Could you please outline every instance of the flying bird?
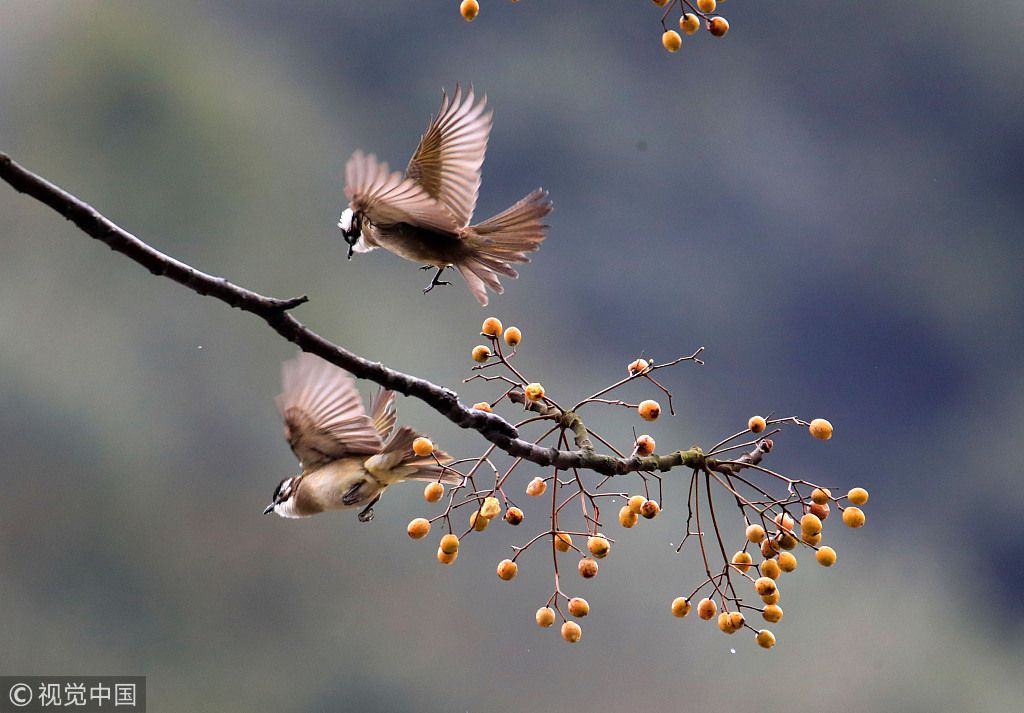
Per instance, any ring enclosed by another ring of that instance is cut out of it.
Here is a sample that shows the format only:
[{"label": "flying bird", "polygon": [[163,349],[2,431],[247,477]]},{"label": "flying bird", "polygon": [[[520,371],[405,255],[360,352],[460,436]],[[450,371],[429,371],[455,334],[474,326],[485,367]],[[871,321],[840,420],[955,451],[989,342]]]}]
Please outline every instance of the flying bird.
[{"label": "flying bird", "polygon": [[425,294],[438,285],[451,284],[440,279],[449,266],[458,270],[481,305],[488,304],[487,288],[498,295],[504,291],[497,275],[515,278],[519,275],[510,263],[526,263],[545,238],[543,218],[553,209],[546,190],[538,188],[498,215],[475,225],[470,225],[481,181],[481,169],[492,124],[492,112],[485,111],[486,97],[475,101],[472,89],[464,94],[458,85],[451,100],[444,92],[439,113],[433,118],[403,174],[389,171],[388,163],[379,162],[374,155],[356,151],[346,165],[345,194],[350,204],[341,214],[338,225],[349,248],[348,257],[380,247],[437,272],[424,290]]},{"label": "flying bird", "polygon": [[387,487],[402,480],[429,480],[458,485],[462,478],[456,472],[438,465],[451,462],[451,457],[439,449],[426,458],[415,455],[412,443],[420,434],[408,427],[400,427],[392,434],[397,420],[393,391],[379,389],[367,414],[349,373],[312,354],[302,353],[282,365],[282,392],[276,399],[284,424],[285,437],[300,462],[301,474],[283,479],[274,490],[272,501],[263,512],[287,518],[307,517],[330,510],[360,508],[359,521],[366,522],[373,518],[373,507]]}]

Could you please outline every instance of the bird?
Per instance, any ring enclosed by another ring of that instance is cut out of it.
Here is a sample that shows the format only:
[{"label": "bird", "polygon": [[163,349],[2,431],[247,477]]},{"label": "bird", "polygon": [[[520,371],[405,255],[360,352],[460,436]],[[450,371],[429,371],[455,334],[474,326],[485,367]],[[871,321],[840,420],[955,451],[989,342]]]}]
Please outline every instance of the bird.
[{"label": "bird", "polygon": [[367,415],[351,374],[313,354],[304,352],[282,364],[282,391],[276,401],[284,423],[284,434],[302,469],[299,475],[284,478],[275,488],[271,502],[264,510],[264,514],[274,513],[285,518],[304,518],[326,511],[359,508],[359,520],[366,523],[373,518],[373,508],[387,487],[402,480],[427,480],[459,485],[462,479],[453,469],[444,466],[453,459],[441,449],[426,457],[416,456],[412,443],[420,434],[405,425],[394,430],[397,419],[393,391],[380,388],[373,399]]},{"label": "bird", "polygon": [[538,250],[546,235],[543,220],[554,208],[545,189],[539,187],[502,212],[476,225],[469,224],[476,205],[481,181],[481,169],[492,124],[492,112],[486,110],[486,96],[476,102],[472,87],[464,94],[458,84],[451,99],[442,90],[442,103],[419,142],[404,175],[358,149],[347,162],[345,173],[345,196],[350,202],[340,215],[338,226],[349,248],[348,257],[380,248],[423,265],[421,269],[438,270],[423,291],[427,293],[436,286],[452,284],[440,279],[448,267],[457,269],[482,307],[488,304],[487,288],[497,294],[504,292],[498,274],[514,279],[519,275],[510,263],[528,263],[528,253]]}]

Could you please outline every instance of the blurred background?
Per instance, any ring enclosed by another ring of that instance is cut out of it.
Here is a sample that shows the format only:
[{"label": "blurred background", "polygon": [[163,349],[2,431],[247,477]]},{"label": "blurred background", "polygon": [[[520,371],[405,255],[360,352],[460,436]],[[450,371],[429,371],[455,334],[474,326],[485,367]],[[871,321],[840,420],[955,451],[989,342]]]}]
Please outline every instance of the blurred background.
[{"label": "blurred background", "polygon": [[[868,527],[855,531],[827,522],[840,562],[826,571],[804,554],[800,570],[785,577],[778,645],[770,653],[695,619],[673,620],[667,604],[703,578],[693,553],[676,555],[685,503],[685,472],[667,475],[663,516],[634,530],[606,527],[619,540],[596,581],[566,580],[593,608],[575,648],[532,622],[552,587],[547,554],[527,554],[513,583],[495,578],[493,566],[530,532],[495,526],[466,544],[454,568],[436,564],[433,542],[406,538],[407,520],[436,512],[414,484],[390,490],[366,526],[350,512],[295,522],[260,515],[277,481],[296,470],[274,407],[280,365],[294,350],[258,320],[157,278],[85,236],[44,207],[0,185],[0,674],[147,674],[151,710],[286,711],[740,710],[1018,711],[1024,691],[1020,546],[1024,282],[1024,3],[993,0],[980,16],[958,1],[728,3],[729,37],[689,36],[676,56],[661,49],[660,10],[650,2],[484,2],[479,19],[465,24],[455,2],[59,2],[19,0],[0,9],[0,150],[84,199],[164,252],[268,295],[312,297],[295,315],[320,333],[363,355],[455,388],[469,404],[493,393],[477,384],[462,385],[482,317],[492,314],[524,330],[519,366],[569,402],[619,378],[640,351],[663,361],[706,345],[706,364],[663,372],[679,412],[646,428],[664,450],[713,443],[757,413],[830,418],[837,432],[827,445],[796,429],[778,436],[770,467],[840,488],[869,488]],[[358,147],[403,167],[441,96],[459,80],[487,93],[495,113],[477,215],[485,218],[542,184],[556,202],[548,243],[505,294],[481,311],[461,281],[423,297],[426,274],[382,250],[347,263],[337,229],[344,161]],[[457,455],[479,454],[483,441],[403,398],[399,416]],[[592,425],[625,448],[638,421],[627,412],[594,413]],[[521,502],[533,527],[543,527],[541,505]],[[538,469],[521,468],[519,489]]]}]

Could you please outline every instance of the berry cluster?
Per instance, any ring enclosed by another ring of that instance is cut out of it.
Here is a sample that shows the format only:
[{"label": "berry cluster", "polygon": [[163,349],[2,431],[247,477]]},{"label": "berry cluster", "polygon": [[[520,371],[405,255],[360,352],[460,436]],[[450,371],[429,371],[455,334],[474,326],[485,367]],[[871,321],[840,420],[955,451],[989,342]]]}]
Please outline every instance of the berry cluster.
[{"label": "berry cluster", "polygon": [[[716,13],[718,3],[726,0],[698,0],[694,3],[689,0],[652,0],[657,6],[666,8],[661,20],[663,32],[662,43],[665,49],[672,53],[676,52],[682,47],[682,33],[686,35],[694,35],[704,26],[713,37],[724,37],[729,30],[729,23],[726,18]],[[679,13],[678,30],[670,29],[666,21],[675,8]]]},{"label": "berry cluster", "polygon": [[[696,606],[699,619],[717,619],[720,630],[732,634],[748,627],[759,645],[768,649],[776,643],[774,633],[749,626],[743,610],[758,611],[770,624],[782,620],[778,578],[798,566],[793,550],[800,546],[813,550],[818,563],[829,567],[836,561],[835,549],[821,544],[825,521],[833,506],[841,510],[843,522],[854,529],[863,525],[867,491],[856,487],[843,497],[834,497],[826,487],[804,480],[792,479],[760,465],[775,443],[770,439],[785,426],[799,425],[820,441],[832,438],[832,425],[823,419],[751,417],[746,429],[723,440],[706,452],[696,447],[658,456],[654,437],[634,434],[622,449],[586,426],[580,413],[595,406],[630,409],[641,421],[656,421],[662,414],[662,406],[652,398],[633,403],[608,397],[612,392],[632,382],[644,383],[664,394],[669,414],[674,414],[672,393],[654,377],[656,371],[688,360],[700,365],[702,349],[664,364],[640,357],[628,364],[626,376],[569,407],[559,404],[540,382],[529,378],[513,362],[524,337],[521,330],[492,317],[485,320],[480,333],[488,341],[471,349],[475,374],[463,381],[500,385],[497,399],[476,403],[473,408],[489,413],[502,404],[524,413],[514,424],[517,429],[538,428],[531,445],[569,450],[571,441],[580,457],[579,467],[553,467],[527,480],[525,497],[545,502],[543,527],[496,565],[497,576],[504,581],[515,579],[524,553],[546,543],[550,553],[554,577],[553,591],[535,615],[537,625],[547,628],[561,620],[561,636],[573,644],[583,635],[578,621],[590,613],[589,601],[568,592],[559,567],[565,556],[573,560],[580,578],[593,579],[616,541],[603,532],[601,508],[605,498],[624,499],[617,522],[627,530],[662,513],[662,481],[658,473],[680,465],[691,469],[685,529],[677,552],[693,537],[700,546],[706,579],[687,596],[679,596],[670,604],[673,616],[686,617],[695,598],[704,593]],[[527,462],[521,456],[502,468],[494,461],[496,446],[490,445],[480,456],[441,465],[441,477],[424,488],[424,500],[436,504],[447,496],[442,512],[430,519],[419,517],[408,523],[408,534],[414,539],[423,539],[437,522],[447,531],[439,541],[437,560],[453,565],[465,538],[482,534],[495,519],[517,528],[527,517],[510,495],[510,477]],[[734,501],[740,517],[742,545],[729,557],[712,491],[721,489]],[[619,470],[638,478],[641,495],[601,490],[612,479],[589,470],[587,459],[618,459]],[[429,457],[434,451],[433,443],[422,437],[412,446],[418,456]],[[745,604],[742,580],[747,580],[763,605]],[[461,528],[455,525],[455,517],[465,508],[470,515]],[[785,495],[771,495],[772,484],[785,484]],[[458,483],[447,489],[441,480],[451,481],[456,474]],[[749,451],[733,459],[727,454],[740,449]],[[757,565],[751,551],[761,556]],[[598,453],[595,440],[606,453]]]}]

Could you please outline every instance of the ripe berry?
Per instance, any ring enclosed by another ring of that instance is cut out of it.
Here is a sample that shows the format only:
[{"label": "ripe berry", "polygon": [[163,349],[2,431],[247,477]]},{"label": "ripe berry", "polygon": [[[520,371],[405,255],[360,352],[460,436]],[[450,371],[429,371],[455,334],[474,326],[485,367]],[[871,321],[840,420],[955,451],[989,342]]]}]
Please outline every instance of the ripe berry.
[{"label": "ripe berry", "polygon": [[847,496],[851,504],[861,506],[867,503],[869,498],[868,491],[859,487],[855,487],[848,492]]},{"label": "ripe berry", "polygon": [[766,420],[760,416],[752,416],[748,422],[748,427],[751,432],[756,434],[761,433],[766,429]]},{"label": "ripe berry", "polygon": [[835,550],[827,546],[823,546],[816,552],[816,560],[823,566],[830,567],[836,562],[837,556]]},{"label": "ripe berry", "polygon": [[777,586],[775,580],[769,577],[763,576],[755,580],[755,589],[760,596],[769,595],[777,590]]},{"label": "ripe berry", "polygon": [[761,550],[762,556],[766,559],[773,557],[781,551],[781,550],[775,538],[766,538],[761,544]]},{"label": "ripe berry", "polygon": [[414,454],[420,457],[427,457],[434,453],[434,445],[430,439],[421,436],[416,438],[413,442],[412,446]]},{"label": "ripe berry", "polygon": [[830,512],[830,506],[826,503],[824,504],[812,503],[808,506],[807,510],[818,517],[822,521],[826,519]]},{"label": "ripe berry", "polygon": [[820,533],[813,535],[809,535],[805,533],[801,535],[801,540],[805,543],[812,546],[816,546],[821,543],[822,538],[822,534]]},{"label": "ripe berry", "polygon": [[684,597],[676,597],[671,604],[671,611],[673,615],[678,618],[683,618],[691,611],[691,603]]},{"label": "ripe berry", "polygon": [[778,557],[778,563],[779,567],[782,572],[793,572],[797,567],[797,558],[790,552],[781,552]]},{"label": "ripe berry", "polygon": [[675,30],[668,30],[663,33],[662,42],[663,46],[668,52],[673,53],[679,50],[682,43],[681,37]]},{"label": "ripe berry", "polygon": [[458,553],[457,551],[449,553],[444,552],[441,548],[438,548],[437,553],[437,560],[443,564],[450,565],[457,559]]},{"label": "ripe berry", "polygon": [[773,559],[768,559],[761,563],[759,570],[762,576],[771,578],[772,579],[777,579],[781,574],[781,568],[777,560]]},{"label": "ripe berry", "polygon": [[570,621],[563,622],[561,629],[561,634],[564,640],[570,643],[575,643],[581,638],[581,628],[576,622]]},{"label": "ripe berry", "polygon": [[742,628],[745,623],[745,618],[743,614],[738,611],[730,613],[730,622],[731,626],[734,631],[738,631]]},{"label": "ripe berry", "polygon": [[787,531],[792,531],[795,523],[794,519],[786,513],[780,513],[774,517],[775,524],[779,526],[780,530]]},{"label": "ripe berry", "polygon": [[765,620],[771,623],[777,623],[783,618],[783,611],[777,604],[769,604],[764,609],[762,615]]},{"label": "ripe berry", "polygon": [[514,348],[518,346],[521,342],[522,338],[521,330],[513,326],[509,326],[504,332],[504,340],[506,344]]},{"label": "ripe berry", "polygon": [[708,13],[714,12],[717,5],[716,0],[698,0],[697,5],[698,9],[703,12]]},{"label": "ripe berry", "polygon": [[477,0],[462,0],[460,7],[460,15],[469,23],[477,17],[480,8]]},{"label": "ripe berry", "polygon": [[685,13],[680,19],[680,29],[688,35],[694,35],[700,28],[700,21],[697,15],[690,13]]},{"label": "ripe berry", "polygon": [[763,527],[757,524],[751,524],[746,529],[746,538],[750,543],[759,544],[765,540],[766,533]]},{"label": "ripe berry", "polygon": [[424,489],[424,499],[428,502],[437,502],[443,497],[444,491],[444,485],[438,482],[429,482]]},{"label": "ripe berry", "polygon": [[646,498],[640,495],[635,495],[629,498],[627,505],[632,512],[639,515]]},{"label": "ripe berry", "polygon": [[599,534],[588,538],[587,545],[589,551],[594,557],[600,559],[606,557],[610,549],[610,542],[602,535]]},{"label": "ripe berry", "polygon": [[848,506],[843,512],[842,517],[844,524],[852,528],[860,528],[865,524],[866,516],[860,508],[852,506]]},{"label": "ripe berry", "polygon": [[501,335],[503,327],[501,321],[493,317],[489,317],[483,322],[480,335],[496,339]]},{"label": "ripe berry", "polygon": [[794,550],[798,544],[798,541],[795,535],[789,532],[785,532],[780,535],[778,539],[779,547],[783,550]]},{"label": "ripe berry", "polygon": [[572,544],[572,538],[568,533],[560,532],[555,535],[554,545],[556,549],[561,552],[568,552]]},{"label": "ripe berry", "polygon": [[698,604],[697,611],[698,617],[704,620],[710,620],[715,617],[717,610],[717,606],[715,602],[708,598],[703,598]]},{"label": "ripe berry", "polygon": [[628,529],[634,527],[638,521],[638,516],[627,506],[622,507],[619,512],[618,518],[621,526]]},{"label": "ripe berry", "polygon": [[491,355],[491,353],[488,347],[483,345],[478,345],[473,348],[471,355],[473,360],[479,363],[486,363]]},{"label": "ripe berry", "polygon": [[475,511],[471,514],[470,521],[470,527],[474,529],[475,531],[480,532],[484,531],[488,527],[490,520],[482,515],[479,511]]},{"label": "ripe berry", "polygon": [[490,413],[494,411],[491,406],[488,402],[480,402],[473,405],[473,409],[482,411]]},{"label": "ripe berry", "polygon": [[525,395],[528,400],[535,401],[545,396],[545,392],[544,387],[539,383],[531,383],[525,387]]},{"label": "ripe berry", "polygon": [[545,480],[539,477],[536,477],[531,480],[526,489],[526,494],[529,496],[540,496],[546,491],[547,487]]},{"label": "ripe berry", "polygon": [[498,516],[501,511],[499,500],[491,495],[485,498],[480,510],[482,516],[488,519],[492,519]]},{"label": "ripe berry", "polygon": [[670,0],[653,0],[654,4],[659,5],[657,6],[662,7],[666,5],[669,1]]},{"label": "ripe berry", "polygon": [[711,34],[716,37],[722,37],[729,31],[729,22],[723,17],[717,16],[712,18],[708,22],[708,28]]},{"label": "ripe berry", "polygon": [[453,554],[458,552],[460,545],[459,539],[456,535],[448,533],[441,538],[439,549],[446,554]]},{"label": "ripe berry", "polygon": [[752,558],[750,554],[742,550],[735,553],[732,558],[732,562],[740,573],[745,573],[749,570],[752,563]]},{"label": "ripe berry", "polygon": [[638,406],[638,412],[641,418],[647,421],[654,421],[660,416],[661,408],[657,402],[653,400],[644,400]]},{"label": "ripe berry", "polygon": [[408,535],[413,539],[421,539],[429,533],[430,527],[429,521],[424,518],[415,518],[408,523],[407,530]]},{"label": "ripe berry", "polygon": [[642,456],[648,456],[655,452],[656,444],[655,440],[650,435],[641,435],[636,439],[635,448],[637,455]]},{"label": "ripe berry", "polygon": [[501,580],[508,581],[515,577],[519,568],[516,563],[509,559],[504,559],[499,564],[497,568],[497,574]]},{"label": "ripe berry", "polygon": [[587,616],[589,614],[590,608],[589,603],[584,599],[580,597],[572,597],[568,603],[568,609],[570,614],[575,617],[580,618]]},{"label": "ripe berry", "polygon": [[831,423],[825,419],[817,418],[810,422],[809,427],[810,434],[815,438],[822,440],[827,440],[831,438],[833,433],[833,427]]},{"label": "ripe berry", "polygon": [[763,648],[768,649],[772,648],[776,644],[776,639],[773,633],[767,629],[763,629],[758,632],[756,636],[756,643]]},{"label": "ripe berry", "polygon": [[814,503],[821,505],[827,504],[831,497],[831,493],[829,489],[821,488],[815,488],[811,494],[811,498]]},{"label": "ripe berry", "polygon": [[555,620],[555,611],[549,607],[543,607],[538,609],[535,615],[535,620],[538,625],[545,628],[552,626]]},{"label": "ripe berry", "polygon": [[598,572],[598,564],[595,559],[588,558],[584,558],[579,561],[578,568],[579,574],[584,578],[592,578],[596,576]]},{"label": "ripe berry", "polygon": [[511,507],[506,511],[504,519],[511,525],[517,526],[524,520],[524,512],[519,507]]},{"label": "ripe berry", "polygon": [[718,626],[721,631],[728,634],[734,634],[736,630],[732,624],[731,617],[729,612],[722,612],[718,617]]},{"label": "ripe berry", "polygon": [[641,507],[641,511],[640,514],[647,519],[652,519],[660,513],[660,506],[656,501],[650,500],[645,500]]},{"label": "ripe berry", "polygon": [[634,376],[640,374],[645,373],[650,370],[651,363],[644,359],[636,359],[627,366],[627,371],[630,376]]},{"label": "ripe berry", "polygon": [[763,595],[760,597],[763,602],[768,605],[777,604],[780,599],[780,593],[777,589],[776,591],[771,593],[767,595]]},{"label": "ripe berry", "polygon": [[806,535],[816,535],[821,533],[822,529],[822,522],[817,516],[811,513],[806,513],[801,519],[800,523],[802,533]]}]

